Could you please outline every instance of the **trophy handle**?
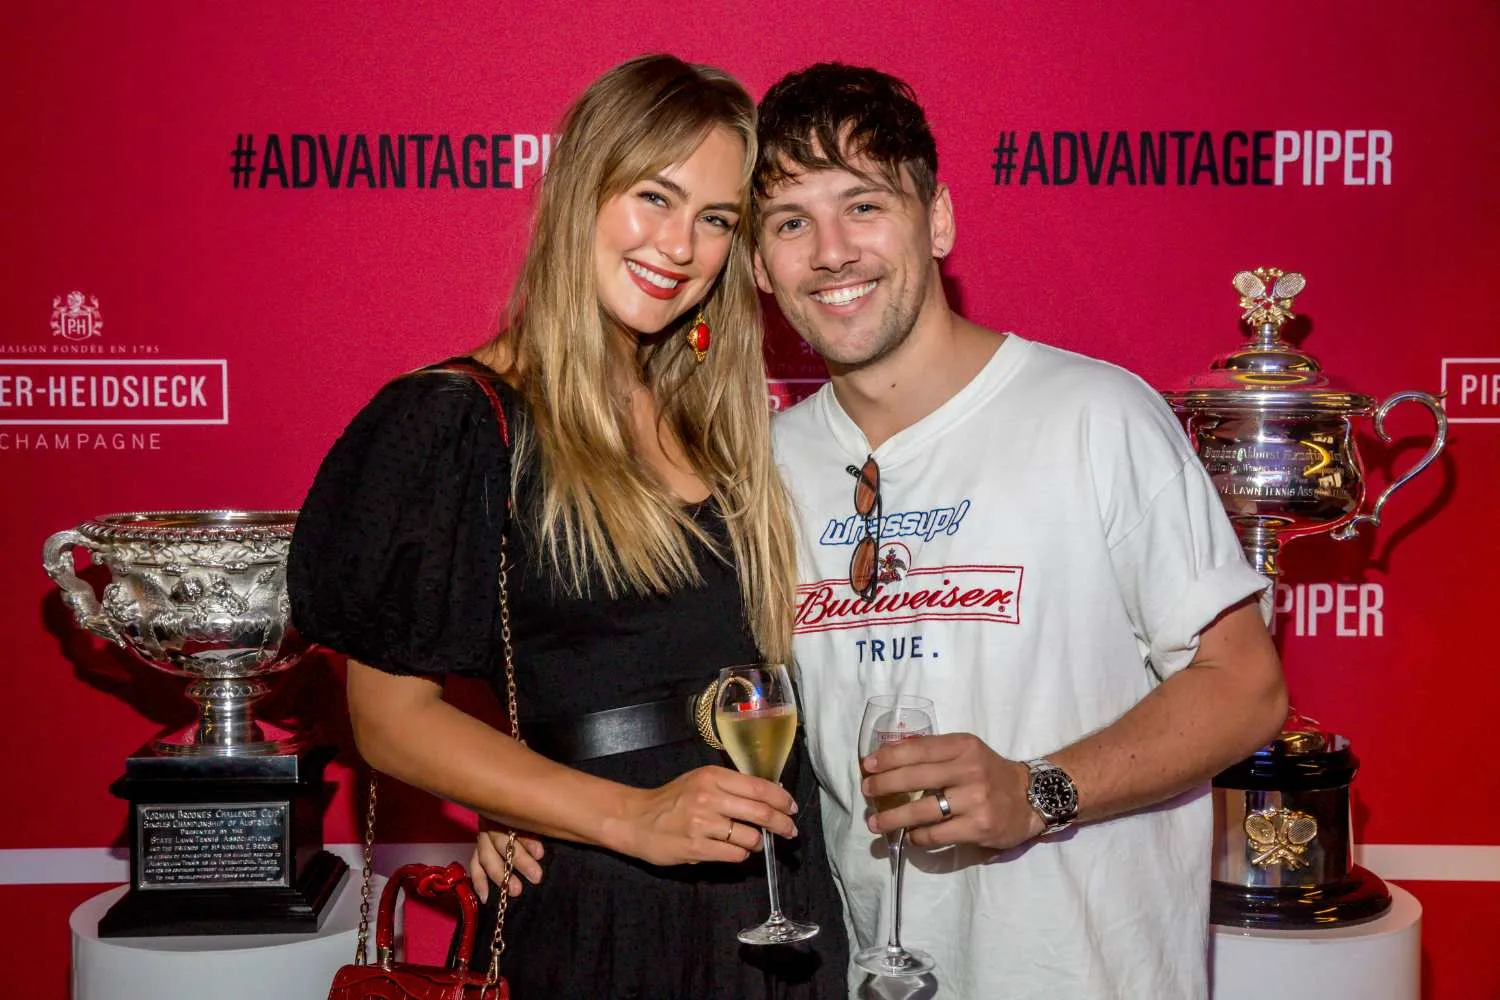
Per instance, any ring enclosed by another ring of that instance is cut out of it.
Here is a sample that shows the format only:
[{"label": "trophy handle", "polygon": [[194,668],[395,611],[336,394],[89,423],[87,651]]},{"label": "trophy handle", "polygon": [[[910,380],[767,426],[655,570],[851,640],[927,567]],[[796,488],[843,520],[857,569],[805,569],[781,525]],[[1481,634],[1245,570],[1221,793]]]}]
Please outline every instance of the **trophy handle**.
[{"label": "trophy handle", "polygon": [[62,590],[64,601],[71,610],[77,623],[97,635],[123,646],[123,639],[105,615],[92,587],[77,576],[73,550],[75,546],[93,550],[89,540],[77,531],[69,529],[55,533],[45,541],[43,551],[44,570]]},{"label": "trophy handle", "polygon": [[1358,515],[1330,533],[1333,538],[1340,541],[1348,540],[1356,536],[1360,524],[1365,522],[1378,527],[1383,507],[1392,494],[1432,463],[1445,447],[1448,421],[1437,397],[1421,391],[1405,391],[1394,394],[1381,405],[1374,414],[1374,427],[1382,441],[1390,444],[1391,438],[1384,428],[1385,416],[1396,406],[1409,400],[1423,404],[1432,413],[1436,425],[1433,439],[1425,455],[1404,474],[1388,486],[1379,497],[1368,515]]}]

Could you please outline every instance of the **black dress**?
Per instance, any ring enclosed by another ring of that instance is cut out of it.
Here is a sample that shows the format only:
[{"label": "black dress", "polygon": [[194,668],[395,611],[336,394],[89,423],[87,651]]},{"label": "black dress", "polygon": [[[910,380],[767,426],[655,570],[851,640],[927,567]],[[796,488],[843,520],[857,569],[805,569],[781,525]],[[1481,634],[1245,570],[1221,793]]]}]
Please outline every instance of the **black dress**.
[{"label": "black dress", "polygon": [[[457,673],[487,677],[503,699],[504,678],[497,609],[500,538],[507,531],[510,606],[521,727],[700,690],[720,667],[757,660],[733,567],[705,550],[696,554],[704,585],[666,595],[607,598],[600,583],[587,600],[571,597],[541,567],[520,523],[537,493],[534,477],[522,476],[516,519],[506,518],[510,459],[485,392],[468,376],[425,372],[392,382],[358,415],[326,457],[299,517],[287,571],[294,621],[305,637],[377,668],[402,675]],[[542,879],[509,906],[503,968],[516,1000],[591,998],[831,998],[844,996],[847,947],[839,902],[825,855],[815,781],[801,736],[782,778],[799,803],[797,840],[777,842],[781,898],[787,915],[821,924],[821,935],[795,949],[740,946],[735,932],[763,920],[768,911],[764,864],[757,854],[744,863],[658,867],[600,848],[549,840]],[[656,787],[700,765],[729,762],[696,739],[572,764],[604,778],[639,787]],[[693,514],[711,537],[726,538],[718,509],[708,502]],[[497,383],[514,429],[523,407],[516,393]]]}]

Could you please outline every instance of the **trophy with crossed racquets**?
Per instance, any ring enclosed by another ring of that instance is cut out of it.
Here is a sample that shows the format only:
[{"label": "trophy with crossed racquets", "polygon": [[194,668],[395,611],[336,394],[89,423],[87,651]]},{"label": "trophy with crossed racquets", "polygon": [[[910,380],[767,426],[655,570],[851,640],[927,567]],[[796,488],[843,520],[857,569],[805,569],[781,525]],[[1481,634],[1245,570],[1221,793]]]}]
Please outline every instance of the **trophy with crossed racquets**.
[{"label": "trophy with crossed racquets", "polygon": [[[1327,533],[1337,540],[1353,539],[1362,525],[1378,526],[1389,497],[1434,461],[1445,445],[1447,420],[1437,398],[1420,391],[1398,392],[1382,402],[1340,386],[1313,357],[1282,340],[1281,331],[1307,281],[1300,273],[1263,268],[1234,275],[1242,320],[1252,330],[1253,342],[1215,360],[1209,370],[1165,397],[1185,419],[1191,442],[1216,487],[1251,565],[1272,581],[1261,606],[1269,618],[1280,569],[1279,549],[1290,538]],[[1293,711],[1277,740],[1214,778],[1215,836],[1211,917],[1216,924],[1255,927],[1334,926],[1372,919],[1390,907],[1390,892],[1377,876],[1352,862],[1349,789],[1359,765],[1346,738]],[[1423,458],[1388,486],[1365,513],[1365,474],[1353,431],[1354,420],[1371,416],[1376,434],[1389,444],[1385,421],[1392,408],[1410,401],[1429,409],[1437,427]]]}]

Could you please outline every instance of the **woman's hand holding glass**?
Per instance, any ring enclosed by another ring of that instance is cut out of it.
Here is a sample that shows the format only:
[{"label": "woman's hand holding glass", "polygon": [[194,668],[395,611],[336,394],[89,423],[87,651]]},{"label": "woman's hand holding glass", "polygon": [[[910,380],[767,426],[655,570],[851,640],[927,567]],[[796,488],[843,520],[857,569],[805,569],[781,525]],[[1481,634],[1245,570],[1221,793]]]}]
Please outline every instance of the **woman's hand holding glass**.
[{"label": "woman's hand holding glass", "polygon": [[[798,809],[791,795],[776,783],[719,766],[702,766],[654,789],[627,789],[620,813],[606,837],[613,849],[656,865],[666,866],[711,861],[741,863],[761,847],[761,829],[783,837],[795,837],[798,832],[791,816]],[[487,895],[487,880],[498,882],[505,875],[504,854],[510,830],[482,820],[476,846],[468,867],[482,899]],[[541,881],[542,842],[524,835],[517,839],[516,870],[529,884]],[[519,895],[525,886],[513,874],[508,889],[510,896]]]},{"label": "woman's hand holding glass", "polygon": [[712,861],[741,862],[761,846],[761,830],[791,838],[798,833],[791,816],[797,808],[790,794],[771,781],[718,766],[705,766],[689,772],[658,788],[642,790],[624,823],[622,850],[657,866]]}]

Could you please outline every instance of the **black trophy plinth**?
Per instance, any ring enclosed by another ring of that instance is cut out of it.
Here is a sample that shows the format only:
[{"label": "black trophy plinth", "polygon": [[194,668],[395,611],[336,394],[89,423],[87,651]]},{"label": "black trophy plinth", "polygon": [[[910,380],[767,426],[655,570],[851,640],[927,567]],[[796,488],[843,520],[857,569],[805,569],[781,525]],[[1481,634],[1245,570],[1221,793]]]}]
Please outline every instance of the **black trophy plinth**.
[{"label": "black trophy plinth", "polygon": [[1353,862],[1349,790],[1359,763],[1344,737],[1309,729],[1284,732],[1278,740],[1217,775],[1212,783],[1216,830],[1210,920],[1217,925],[1254,928],[1299,929],[1351,925],[1381,916],[1391,905],[1390,891],[1379,877]]},{"label": "black trophy plinth", "polygon": [[332,746],[319,746],[293,753],[257,756],[161,756],[145,747],[127,760],[125,774],[111,786],[111,793],[129,802],[130,886],[123,898],[100,919],[99,937],[284,933],[316,932],[334,895],[348,875],[347,863],[322,849],[322,819],[327,797],[321,776],[334,751]]}]

